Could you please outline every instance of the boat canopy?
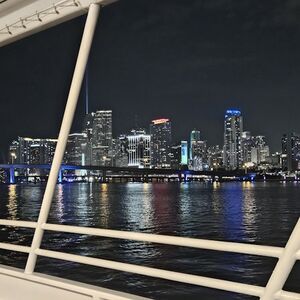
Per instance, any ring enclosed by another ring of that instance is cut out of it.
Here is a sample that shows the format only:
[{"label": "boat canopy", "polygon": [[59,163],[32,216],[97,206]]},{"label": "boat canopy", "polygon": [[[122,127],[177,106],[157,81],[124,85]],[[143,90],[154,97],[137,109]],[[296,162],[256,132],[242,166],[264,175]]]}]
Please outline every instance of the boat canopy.
[{"label": "boat canopy", "polygon": [[0,0],[0,47],[1,47],[28,36],[59,24],[81,15],[87,13],[90,4],[94,3],[102,6],[107,5],[118,0],[59,0]]}]

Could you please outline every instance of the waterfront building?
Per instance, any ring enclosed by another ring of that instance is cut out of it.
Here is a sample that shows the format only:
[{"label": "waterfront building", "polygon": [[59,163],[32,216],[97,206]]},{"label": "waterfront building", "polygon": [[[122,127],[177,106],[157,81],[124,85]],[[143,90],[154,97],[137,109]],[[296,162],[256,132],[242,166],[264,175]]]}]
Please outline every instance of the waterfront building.
[{"label": "waterfront building", "polygon": [[262,163],[266,162],[267,156],[268,158],[270,154],[269,147],[266,141],[266,137],[261,135],[257,136],[251,136],[251,133],[248,131],[246,131],[242,133],[242,150],[243,164],[246,164],[251,163],[256,165],[257,166]]},{"label": "waterfront building", "polygon": [[242,151],[243,163],[249,163],[253,160],[251,158],[252,150],[253,146],[254,148],[254,143],[253,138],[251,135],[250,131],[244,131],[243,133],[242,131],[241,141],[242,147]]},{"label": "waterfront building", "polygon": [[153,120],[150,126],[151,144],[151,166],[155,168],[171,168],[171,146],[172,140],[171,127],[171,123],[169,119],[157,119]]},{"label": "waterfront building", "polygon": [[123,134],[120,134],[117,139],[114,139],[113,147],[114,151],[114,161],[113,165],[117,167],[127,167],[128,165],[128,142],[127,135]]},{"label": "waterfront building", "polygon": [[295,171],[300,169],[300,135],[296,133],[292,132],[294,133],[284,134],[282,138],[282,170],[285,171]]},{"label": "waterfront building", "polygon": [[128,144],[128,167],[147,168],[151,167],[150,166],[150,142],[151,138],[150,135],[146,134],[145,130],[141,129],[139,130],[132,130],[130,135],[127,136]]},{"label": "waterfront building", "polygon": [[43,146],[43,141],[38,139],[35,139],[34,141],[33,139],[29,147],[29,163],[32,164],[40,164],[44,163],[44,156],[45,150]]},{"label": "waterfront building", "polygon": [[207,149],[207,155],[208,167],[213,170],[215,170],[219,169],[223,167],[223,152],[222,148],[218,145],[212,145],[214,146],[209,146]]},{"label": "waterfront building", "polygon": [[196,171],[200,171],[204,170],[208,168],[207,149],[207,145],[206,141],[202,141],[200,135],[200,131],[196,130],[193,130],[190,135],[190,164],[189,168]]},{"label": "waterfront building", "polygon": [[201,134],[199,130],[193,130],[190,135],[190,159],[193,160],[194,156],[197,155],[198,149],[197,144],[201,139]]},{"label": "waterfront building", "polygon": [[176,170],[180,169],[181,165],[181,143],[176,145],[171,146],[171,156],[170,154],[171,169],[176,169]]},{"label": "waterfront building", "polygon": [[87,138],[86,153],[85,159],[86,165],[92,165],[92,142],[93,126],[95,113],[93,112],[85,115],[84,121],[83,128],[82,132],[86,134]]},{"label": "waterfront building", "polygon": [[243,129],[243,118],[241,112],[238,110],[227,110],[225,115],[224,126],[224,140],[223,157],[223,161],[224,167],[228,170],[232,170],[241,168],[243,161],[242,154],[241,137]]},{"label": "waterfront building", "polygon": [[274,168],[279,169],[281,168],[281,155],[282,157],[281,153],[277,152],[276,153],[272,153],[270,156],[266,157],[266,164],[267,162],[270,166],[270,168]]},{"label": "waterfront building", "polygon": [[18,137],[18,140],[12,142],[9,148],[10,163],[31,164],[51,164],[53,159],[57,141],[56,139],[44,139],[24,137]]},{"label": "waterfront building", "polygon": [[96,111],[93,117],[91,145],[92,149],[92,165],[105,166],[110,165],[112,159],[111,155],[112,147],[112,110],[102,110],[100,111]]},{"label": "waterfront building", "polygon": [[33,140],[32,138],[20,137],[18,137],[18,140],[12,142],[12,145],[18,145],[17,151],[16,152],[15,163],[25,164],[29,164],[30,162],[30,146]]},{"label": "waterfront building", "polygon": [[116,166],[116,157],[118,150],[118,139],[114,138],[112,138],[112,145],[111,150],[109,155],[111,158],[111,166]]},{"label": "waterfront building", "polygon": [[68,141],[66,149],[66,163],[73,165],[82,166],[86,165],[86,161],[87,141],[88,143],[87,134],[85,133],[74,133],[69,135]]},{"label": "waterfront building", "polygon": [[9,162],[10,164],[19,163],[19,141],[15,140],[16,141],[13,141],[9,147]]},{"label": "waterfront building", "polygon": [[181,141],[181,165],[183,166],[187,166],[188,164],[188,142],[186,141]]},{"label": "waterfront building", "polygon": [[255,136],[254,139],[254,146],[252,149],[252,154],[254,154],[257,159],[255,160],[253,157],[252,162],[257,164],[257,165],[261,163],[266,162],[266,158],[269,157],[270,154],[269,147],[266,142],[266,138],[267,137],[259,135],[261,136]]}]

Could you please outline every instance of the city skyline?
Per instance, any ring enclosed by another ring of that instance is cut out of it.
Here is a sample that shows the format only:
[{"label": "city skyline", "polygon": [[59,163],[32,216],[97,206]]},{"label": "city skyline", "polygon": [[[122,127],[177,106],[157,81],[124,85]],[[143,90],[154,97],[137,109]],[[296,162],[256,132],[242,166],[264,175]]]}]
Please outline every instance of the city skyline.
[{"label": "city skyline", "polygon": [[[227,109],[223,113],[223,118],[220,120],[216,120],[216,124],[221,124],[217,130],[222,132],[222,137],[220,141],[215,144],[211,142],[212,137],[207,135],[208,130],[205,130],[208,128],[201,128],[196,126],[192,128],[189,128],[184,136],[180,137],[176,134],[176,130],[172,130],[172,138],[173,143],[180,142],[183,140],[190,140],[190,135],[194,130],[199,131],[199,135],[201,132],[201,139],[206,141],[210,145],[223,145],[224,141],[223,131],[224,127],[224,115],[225,113],[225,120],[227,112],[238,112],[242,114],[243,120],[244,125],[244,112],[236,107],[232,107]],[[137,121],[137,118],[135,114],[135,119],[130,121],[131,125],[127,125],[125,130],[117,129],[115,125],[115,118],[111,125],[112,137],[116,137],[125,134],[129,134],[133,130],[145,130],[145,134],[150,133],[150,129],[149,124],[154,121],[166,120],[170,120],[172,123],[172,127],[177,127],[176,120],[169,118],[162,117],[162,113],[159,118],[153,118],[149,120],[144,120],[143,122]],[[112,110],[99,109],[93,112],[86,114],[82,117],[83,121],[80,128],[77,130],[72,129],[71,134],[81,133],[82,131],[88,134],[88,127],[87,122],[89,122],[89,116],[94,114],[97,112],[112,112]],[[249,126],[242,126],[244,130],[240,131],[251,132],[254,136],[257,135],[265,136],[268,140],[268,144],[274,143],[269,137],[264,134],[265,128],[258,132],[253,132]],[[279,145],[278,149],[270,149],[271,152],[277,152],[281,151],[281,139],[283,134],[298,132],[297,130],[292,130],[288,132],[280,132],[280,139],[275,142]],[[36,139],[56,139],[57,137],[50,136],[50,137],[45,134],[33,137]],[[15,138],[22,135],[21,134],[11,137],[6,147],[7,148]],[[28,135],[23,135],[23,137],[27,137],[32,138],[33,134],[29,133]],[[85,128],[83,131],[83,126]],[[115,114],[115,110],[113,113]]]},{"label": "city skyline", "polygon": [[56,0],[0,0],[0,101],[1,105],[0,166],[0,277],[1,295],[10,299],[40,300],[133,299],[211,299],[234,300],[257,297],[262,300],[299,299],[300,261],[300,132],[299,114],[300,32],[300,0]]},{"label": "city skyline", "polygon": [[[150,120],[161,115],[174,120],[174,131],[179,141],[186,136],[191,128],[206,128],[206,136],[211,137],[210,144],[218,144],[222,139],[222,116],[226,107],[237,107],[244,112],[245,126],[255,134],[262,134],[269,137],[271,149],[279,151],[281,134],[285,132],[300,131],[297,113],[299,94],[298,84],[300,43],[297,5],[292,1],[239,1],[219,0],[214,2],[193,0],[181,1],[166,0],[158,5],[157,1],[124,0],[107,7],[101,16],[91,57],[93,64],[89,66],[90,92],[90,110],[95,111],[98,107],[115,110],[115,128],[131,129],[130,121],[137,114],[139,119]],[[6,130],[1,134],[0,149],[5,152],[5,147],[15,135],[57,136],[62,113],[65,103],[78,43],[84,21],[83,17],[0,49],[0,65],[5,71],[0,75],[2,112],[0,126]],[[84,111],[84,97],[80,96],[80,103],[72,132],[79,131]],[[18,82],[18,90],[12,87]]]},{"label": "city skyline", "polygon": [[[174,139],[172,120],[165,118],[156,119],[149,122],[148,130],[138,127],[138,124],[129,132],[118,135],[113,134],[113,110],[100,110],[86,114],[81,131],[76,133],[70,133],[63,160],[65,164],[81,166],[103,166],[170,169],[188,169],[196,171],[224,169],[231,170],[253,169],[259,171],[280,170],[289,172],[300,170],[300,135],[294,132],[283,134],[281,138],[281,152],[271,153],[267,137],[262,135],[254,135],[243,127],[243,113],[239,110],[230,108],[224,112],[223,143],[220,145],[211,145],[203,138],[201,130],[194,129],[190,131],[189,138],[179,141]],[[23,137],[19,137],[10,144],[8,155],[8,163],[35,164],[48,164],[52,161],[57,140],[48,138],[42,139]]]}]

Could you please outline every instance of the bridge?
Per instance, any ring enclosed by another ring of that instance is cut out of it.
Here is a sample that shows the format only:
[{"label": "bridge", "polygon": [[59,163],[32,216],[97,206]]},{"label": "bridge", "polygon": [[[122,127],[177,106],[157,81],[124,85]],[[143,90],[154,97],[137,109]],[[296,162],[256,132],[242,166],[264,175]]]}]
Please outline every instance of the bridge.
[{"label": "bridge", "polygon": [[[188,181],[188,177],[191,179],[196,179],[200,177],[209,177],[214,181],[217,177],[219,181],[223,178],[238,178],[248,176],[250,180],[250,176],[255,176],[255,174],[245,174],[243,170],[226,171],[224,170],[209,170],[199,171],[180,169],[165,169],[145,168],[123,167],[99,166],[82,166],[65,164],[61,166],[57,182],[62,183],[66,177],[75,177],[77,176],[68,174],[64,175],[64,171],[73,171],[80,170],[101,173],[101,181],[106,182],[111,178],[122,180],[122,178],[133,181],[141,181],[146,182],[155,180],[160,181],[169,180],[184,181],[184,182]],[[31,175],[15,176],[15,170],[50,170],[52,164],[0,164],[0,168],[9,171],[9,183],[12,184],[16,183],[16,177],[43,177],[39,175],[37,176]],[[44,175],[45,179],[47,179],[48,175]]]}]

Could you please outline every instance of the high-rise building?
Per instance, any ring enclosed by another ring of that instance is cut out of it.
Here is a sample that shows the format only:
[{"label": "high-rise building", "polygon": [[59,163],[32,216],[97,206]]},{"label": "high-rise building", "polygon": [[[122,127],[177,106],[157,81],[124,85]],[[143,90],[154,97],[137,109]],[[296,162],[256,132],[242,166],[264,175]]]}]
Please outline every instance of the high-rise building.
[{"label": "high-rise building", "polygon": [[190,138],[190,169],[197,171],[201,171],[206,169],[208,168],[207,149],[207,145],[206,141],[202,141],[200,135],[200,131],[194,129],[191,133]]},{"label": "high-rise building", "polygon": [[93,118],[92,136],[91,140],[92,144],[92,165],[106,166],[111,164],[112,156],[111,158],[112,144],[112,110],[103,110],[101,111],[96,111]]},{"label": "high-rise building", "polygon": [[73,165],[82,166],[86,165],[86,157],[87,145],[88,141],[86,133],[74,133],[69,135],[66,150],[66,162],[69,164]]},{"label": "high-rise building", "polygon": [[54,156],[57,140],[55,139],[40,139],[24,137],[18,137],[18,141],[13,141],[9,149],[10,163],[30,164],[51,164]]},{"label": "high-rise building", "polygon": [[270,155],[269,146],[267,145],[265,136],[260,135],[258,136],[251,136],[251,133],[248,131],[246,131],[242,133],[242,151],[243,163],[252,163],[256,165],[258,165],[261,163],[266,162],[266,158]]},{"label": "high-rise building", "polygon": [[150,166],[150,142],[151,138],[150,135],[146,134],[145,130],[141,129],[139,130],[132,130],[130,135],[127,136],[128,144],[128,167],[149,168]]},{"label": "high-rise building", "polygon": [[170,157],[171,167],[172,169],[176,169],[176,170],[180,169],[181,165],[181,144],[179,144],[171,146],[171,153]]},{"label": "high-rise building", "polygon": [[272,169],[272,168],[275,169],[279,169],[283,166],[281,166],[281,162],[282,154],[278,152],[274,153],[273,153],[266,158],[266,162],[269,164],[269,168]]},{"label": "high-rise building", "polygon": [[222,147],[219,146],[219,145],[215,145],[207,148],[208,165],[210,169],[216,170],[222,168],[223,166],[223,154]]},{"label": "high-rise building", "polygon": [[155,168],[171,168],[171,145],[172,141],[171,128],[171,123],[169,119],[157,119],[153,120],[150,126],[151,144],[151,166]]},{"label": "high-rise building", "polygon": [[19,163],[19,142],[17,141],[13,141],[9,147],[9,162],[10,164]]},{"label": "high-rise building", "polygon": [[292,133],[288,134],[284,134],[282,138],[282,169],[285,171],[292,171],[299,170],[300,168],[300,135],[296,133]]},{"label": "high-rise building", "polygon": [[245,131],[243,132],[242,133],[241,139],[242,147],[242,151],[243,163],[249,163],[251,162],[251,158],[252,148],[254,147],[254,143],[253,138],[251,135],[250,131]]},{"label": "high-rise building", "polygon": [[95,113],[91,112],[93,113],[88,113],[85,115],[83,127],[83,133],[85,133],[87,137],[86,154],[85,161],[87,166],[88,165],[92,165],[92,156],[93,158],[92,151],[92,142],[93,126]]},{"label": "high-rise building", "polygon": [[186,141],[181,141],[181,165],[183,166],[187,166],[188,164],[188,142]]},{"label": "high-rise building", "polygon": [[224,139],[223,160],[223,164],[226,169],[231,170],[238,169],[242,167],[243,159],[242,154],[241,137],[243,129],[243,119],[240,110],[227,110],[225,115],[224,128]]},{"label": "high-rise building", "polygon": [[126,135],[124,134],[120,134],[116,140],[115,138],[114,149],[114,166],[119,167],[127,167],[128,165],[128,140]]},{"label": "high-rise building", "polygon": [[199,142],[201,140],[201,136],[200,131],[197,130],[193,130],[190,135],[190,159],[193,160],[193,158],[196,154],[197,156],[197,149],[198,151],[197,142]]},{"label": "high-rise building", "polygon": [[252,160],[253,163],[259,164],[265,162],[266,162],[267,157],[270,155],[269,146],[268,147],[266,140],[266,138],[267,137],[259,135],[261,136],[256,136],[252,139],[254,139],[254,146],[252,149],[252,153],[256,153],[254,154],[257,158],[257,161]]}]

